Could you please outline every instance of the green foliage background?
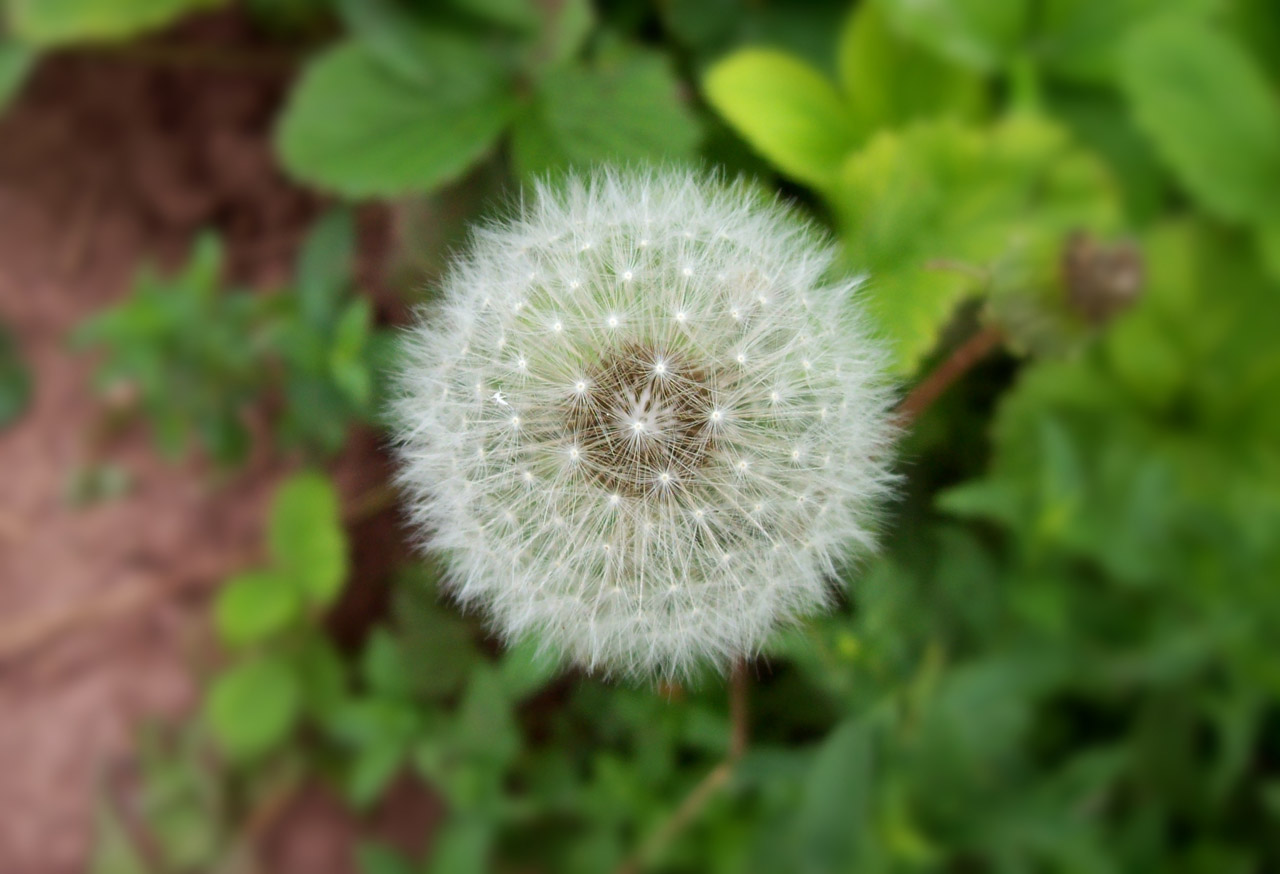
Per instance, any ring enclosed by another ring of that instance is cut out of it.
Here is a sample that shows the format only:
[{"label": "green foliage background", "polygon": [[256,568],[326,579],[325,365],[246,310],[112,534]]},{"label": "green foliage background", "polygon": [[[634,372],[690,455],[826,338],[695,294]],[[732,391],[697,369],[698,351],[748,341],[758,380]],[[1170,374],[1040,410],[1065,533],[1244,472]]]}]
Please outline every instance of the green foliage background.
[{"label": "green foliage background", "polygon": [[[730,720],[721,681],[655,691],[559,675],[523,650],[497,652],[476,625],[436,599],[432,565],[406,568],[394,586],[395,608],[354,653],[336,648],[321,624],[348,574],[340,504],[324,477],[306,473],[282,487],[267,534],[269,562],[229,579],[212,612],[228,656],[194,721],[143,744],[145,807],[165,871],[214,871],[247,864],[245,821],[263,797],[314,778],[332,783],[357,811],[375,805],[397,773],[415,772],[443,796],[450,812],[422,860],[370,842],[359,853],[365,873],[613,870],[642,846],[641,867],[676,872],[1260,872],[1280,870],[1280,132],[1280,10],[1272,0],[927,0],[534,3],[530,0],[295,0],[246,4],[268,26],[333,35],[308,57],[275,131],[280,161],[301,181],[344,198],[432,196],[464,203],[453,183],[475,173],[514,185],[542,173],[605,161],[699,162],[757,176],[832,226],[851,272],[869,273],[867,298],[905,387],[923,378],[973,331],[998,330],[1004,344],[919,419],[901,447],[905,485],[881,556],[847,574],[839,609],[779,634],[752,669],[750,748],[702,812],[668,840],[653,841],[693,786],[727,754]],[[347,285],[342,213],[316,228],[292,289],[261,298],[219,288],[216,243],[202,242],[176,280],[141,279],[135,297],[86,325],[80,339],[109,349],[102,374],[137,387],[162,445],[180,448],[188,430],[227,463],[244,454],[237,411],[269,389],[285,392],[280,434],[324,452],[341,446],[349,422],[376,415],[378,374],[388,358],[365,299]],[[209,3],[186,0],[8,0],[9,39],[0,46],[0,97],[14,92],[41,47],[126,37]],[[104,807],[95,872],[151,871]],[[21,365],[0,351],[0,420],[25,390]]]}]

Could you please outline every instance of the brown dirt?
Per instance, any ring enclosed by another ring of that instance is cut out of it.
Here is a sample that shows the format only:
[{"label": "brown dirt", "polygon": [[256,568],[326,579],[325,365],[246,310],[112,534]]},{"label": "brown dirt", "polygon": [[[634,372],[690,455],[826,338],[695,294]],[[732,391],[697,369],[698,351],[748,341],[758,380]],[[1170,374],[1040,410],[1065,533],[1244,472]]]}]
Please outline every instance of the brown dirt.
[{"label": "brown dirt", "polygon": [[[36,378],[32,405],[15,425],[0,432],[0,637],[115,592],[157,590],[141,607],[63,627],[54,637],[0,656],[0,871],[16,874],[59,874],[82,870],[90,842],[90,822],[101,776],[130,757],[139,722],[187,713],[195,701],[193,669],[209,653],[203,606],[220,577],[257,548],[267,501],[289,463],[264,450],[227,482],[197,461],[175,466],[158,461],[143,430],[135,429],[106,448],[108,457],[131,472],[135,485],[126,497],[79,510],[61,497],[69,474],[88,459],[101,408],[89,389],[90,362],[67,351],[66,335],[82,318],[124,295],[140,259],[179,262],[197,228],[215,227],[229,242],[233,277],[262,286],[285,280],[301,233],[320,205],[315,197],[288,184],[273,163],[266,135],[288,77],[273,72],[179,69],[99,54],[47,59],[0,125],[0,321],[11,327]],[[313,843],[289,832],[327,822],[329,871],[350,870],[351,822],[313,799],[290,811],[270,841],[275,848]],[[331,468],[345,496],[353,496],[386,479],[376,436],[365,434]],[[386,515],[357,529],[356,559],[372,579],[396,552],[394,528]],[[215,44],[240,38],[237,24],[216,18],[202,33]],[[363,218],[375,262],[385,223],[372,211]],[[308,820],[308,804],[318,804],[321,813]]]}]

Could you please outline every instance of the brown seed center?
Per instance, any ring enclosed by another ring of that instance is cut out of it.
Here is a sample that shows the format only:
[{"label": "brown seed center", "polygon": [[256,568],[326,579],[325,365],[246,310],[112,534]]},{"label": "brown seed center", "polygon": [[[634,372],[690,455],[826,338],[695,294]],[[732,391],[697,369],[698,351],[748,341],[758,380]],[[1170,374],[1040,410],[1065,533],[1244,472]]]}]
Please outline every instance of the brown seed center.
[{"label": "brown seed center", "polygon": [[715,406],[706,371],[692,366],[677,355],[640,344],[632,344],[619,349],[586,374],[586,390],[576,395],[567,408],[568,432],[589,475],[611,491],[628,496],[654,495],[671,498],[684,492],[696,470],[705,463],[713,439]]}]

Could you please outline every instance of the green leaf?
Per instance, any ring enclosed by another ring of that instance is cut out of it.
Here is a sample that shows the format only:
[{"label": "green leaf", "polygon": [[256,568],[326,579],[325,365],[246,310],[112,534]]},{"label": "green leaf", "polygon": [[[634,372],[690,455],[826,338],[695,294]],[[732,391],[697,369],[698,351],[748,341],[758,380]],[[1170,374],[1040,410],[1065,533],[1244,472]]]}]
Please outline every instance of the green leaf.
[{"label": "green leaf", "polygon": [[21,415],[29,403],[31,392],[31,374],[21,356],[17,341],[4,325],[0,325],[0,428],[10,425]]},{"label": "green leaf", "polygon": [[1188,20],[1207,19],[1217,0],[1057,0],[1048,0],[1040,5],[1036,19],[1035,59],[1056,77],[1076,81],[1102,84],[1111,82],[1117,74],[1122,46],[1133,30],[1158,16],[1179,15]]},{"label": "green leaf", "polygon": [[372,307],[368,297],[359,297],[348,304],[335,326],[333,344],[330,350],[329,364],[331,376],[338,388],[355,407],[364,408],[371,402],[373,393],[372,375],[363,355],[369,335],[372,318]]},{"label": "green leaf", "polygon": [[1224,218],[1250,222],[1280,220],[1280,101],[1260,69],[1239,45],[1207,26],[1179,19],[1160,20],[1138,30],[1123,48],[1122,83],[1138,123],[1190,193],[1210,211]]},{"label": "green leaf", "polygon": [[341,522],[337,495],[330,482],[318,473],[303,473],[293,477],[282,486],[276,496],[269,525],[268,539],[272,556],[279,568],[304,591],[311,602],[320,606],[328,605],[338,594],[347,572],[347,541]]},{"label": "green leaf", "polygon": [[296,281],[302,315],[313,328],[327,327],[335,318],[339,300],[350,284],[354,263],[355,241],[354,217],[349,209],[334,209],[314,224],[302,246],[296,270]]},{"label": "green leaf", "polygon": [[567,66],[549,71],[540,83],[533,103],[517,120],[513,131],[512,156],[517,171],[525,178],[564,168],[587,166],[603,162],[634,163],[692,159],[701,132],[689,110],[679,101],[678,82],[664,58],[650,52],[617,59],[597,60],[593,67]]},{"label": "green leaf", "polygon": [[512,708],[512,704],[497,670],[487,664],[479,663],[474,668],[459,708],[456,742],[461,754],[498,765],[505,765],[519,751],[520,739]]},{"label": "green leaf", "polygon": [[4,111],[10,102],[18,93],[39,56],[38,51],[33,47],[0,37],[0,112]]},{"label": "green leaf", "polygon": [[860,123],[870,131],[880,127],[893,127],[918,118],[940,115],[968,117],[976,114],[985,101],[982,77],[943,62],[921,48],[902,39],[888,25],[883,2],[871,0],[856,5],[842,32],[837,51],[837,59],[842,87]]},{"label": "green leaf", "polygon": [[1004,0],[998,3],[987,0],[883,0],[893,28],[903,36],[956,63],[984,72],[998,71],[1007,66],[1018,51],[1031,19],[1031,0]]},{"label": "green leaf", "polygon": [[356,856],[361,874],[417,874],[417,868],[399,852],[384,844],[372,841],[363,841],[356,847]]},{"label": "green leaf", "polygon": [[804,869],[816,871],[853,870],[860,844],[865,840],[870,822],[870,807],[875,775],[874,725],[864,718],[853,718],[837,727],[820,746],[805,780],[802,797],[794,818],[798,844],[806,856]]},{"label": "green leaf", "polygon": [[301,697],[297,677],[286,663],[274,658],[264,657],[236,665],[217,677],[210,690],[206,704],[207,714],[214,736],[223,752],[232,760],[243,761],[259,757],[284,741],[291,732],[298,716]]},{"label": "green leaf", "polygon": [[486,820],[455,816],[449,820],[433,835],[433,844],[425,874],[483,874],[490,870],[489,857],[494,838],[492,824]]},{"label": "green leaf", "polygon": [[708,101],[744,139],[785,174],[824,191],[834,185],[845,157],[857,144],[860,136],[850,109],[831,83],[813,68],[787,54],[772,50],[749,49],[736,52],[709,69],[703,83]]},{"label": "green leaf", "polygon": [[286,167],[298,177],[350,197],[390,196],[430,191],[457,178],[489,151],[511,117],[513,105],[501,76],[490,57],[480,52],[465,53],[467,62],[434,71],[431,85],[410,81],[384,69],[368,47],[348,41],[324,53],[309,64],[293,92],[277,131],[276,146]]},{"label": "green leaf", "polygon": [[546,14],[545,8],[530,0],[449,0],[450,5],[460,10],[485,20],[517,30],[531,31],[537,28],[542,15]]},{"label": "green leaf", "polygon": [[272,571],[250,571],[231,578],[218,593],[215,605],[215,624],[222,639],[234,647],[265,640],[290,625],[300,614],[301,600],[297,587],[289,580]]},{"label": "green leaf", "polygon": [[1095,160],[1074,150],[1058,127],[1035,118],[1012,118],[989,130],[968,129],[949,122],[920,124],[898,133],[882,132],[847,160],[835,206],[841,213],[849,268],[870,274],[865,293],[869,308],[892,345],[897,369],[910,372],[932,347],[960,300],[1010,286],[1009,293],[1060,297],[1055,258],[1068,232],[1077,229],[1109,230],[1119,220],[1116,198],[1104,170]]},{"label": "green leaf", "polygon": [[90,41],[126,39],[144,31],[162,26],[193,10],[221,5],[226,0],[8,0],[9,25],[13,34],[24,42],[36,45],[51,45]]},{"label": "green leaf", "polygon": [[93,845],[86,868],[87,874],[150,874],[150,870],[137,849],[133,845],[119,818],[105,799],[95,806]]}]

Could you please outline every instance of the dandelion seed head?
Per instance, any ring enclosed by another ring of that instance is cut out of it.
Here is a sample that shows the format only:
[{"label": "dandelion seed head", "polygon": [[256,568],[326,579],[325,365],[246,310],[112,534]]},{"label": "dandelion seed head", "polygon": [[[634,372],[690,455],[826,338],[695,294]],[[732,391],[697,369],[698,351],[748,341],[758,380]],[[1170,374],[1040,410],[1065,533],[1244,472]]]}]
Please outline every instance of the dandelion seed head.
[{"label": "dandelion seed head", "polygon": [[832,246],[813,226],[746,186],[676,171],[607,172],[536,187],[511,218],[476,231],[469,248],[450,266],[439,301],[406,337],[407,361],[398,379],[399,479],[427,547],[441,551],[448,567],[446,586],[457,600],[484,613],[496,631],[512,640],[533,634],[546,648],[587,669],[634,676],[684,676],[704,662],[720,667],[758,651],[771,631],[830,603],[833,571],[872,546],[879,506],[890,490],[891,399],[878,346],[862,327],[856,281],[837,278]]}]

